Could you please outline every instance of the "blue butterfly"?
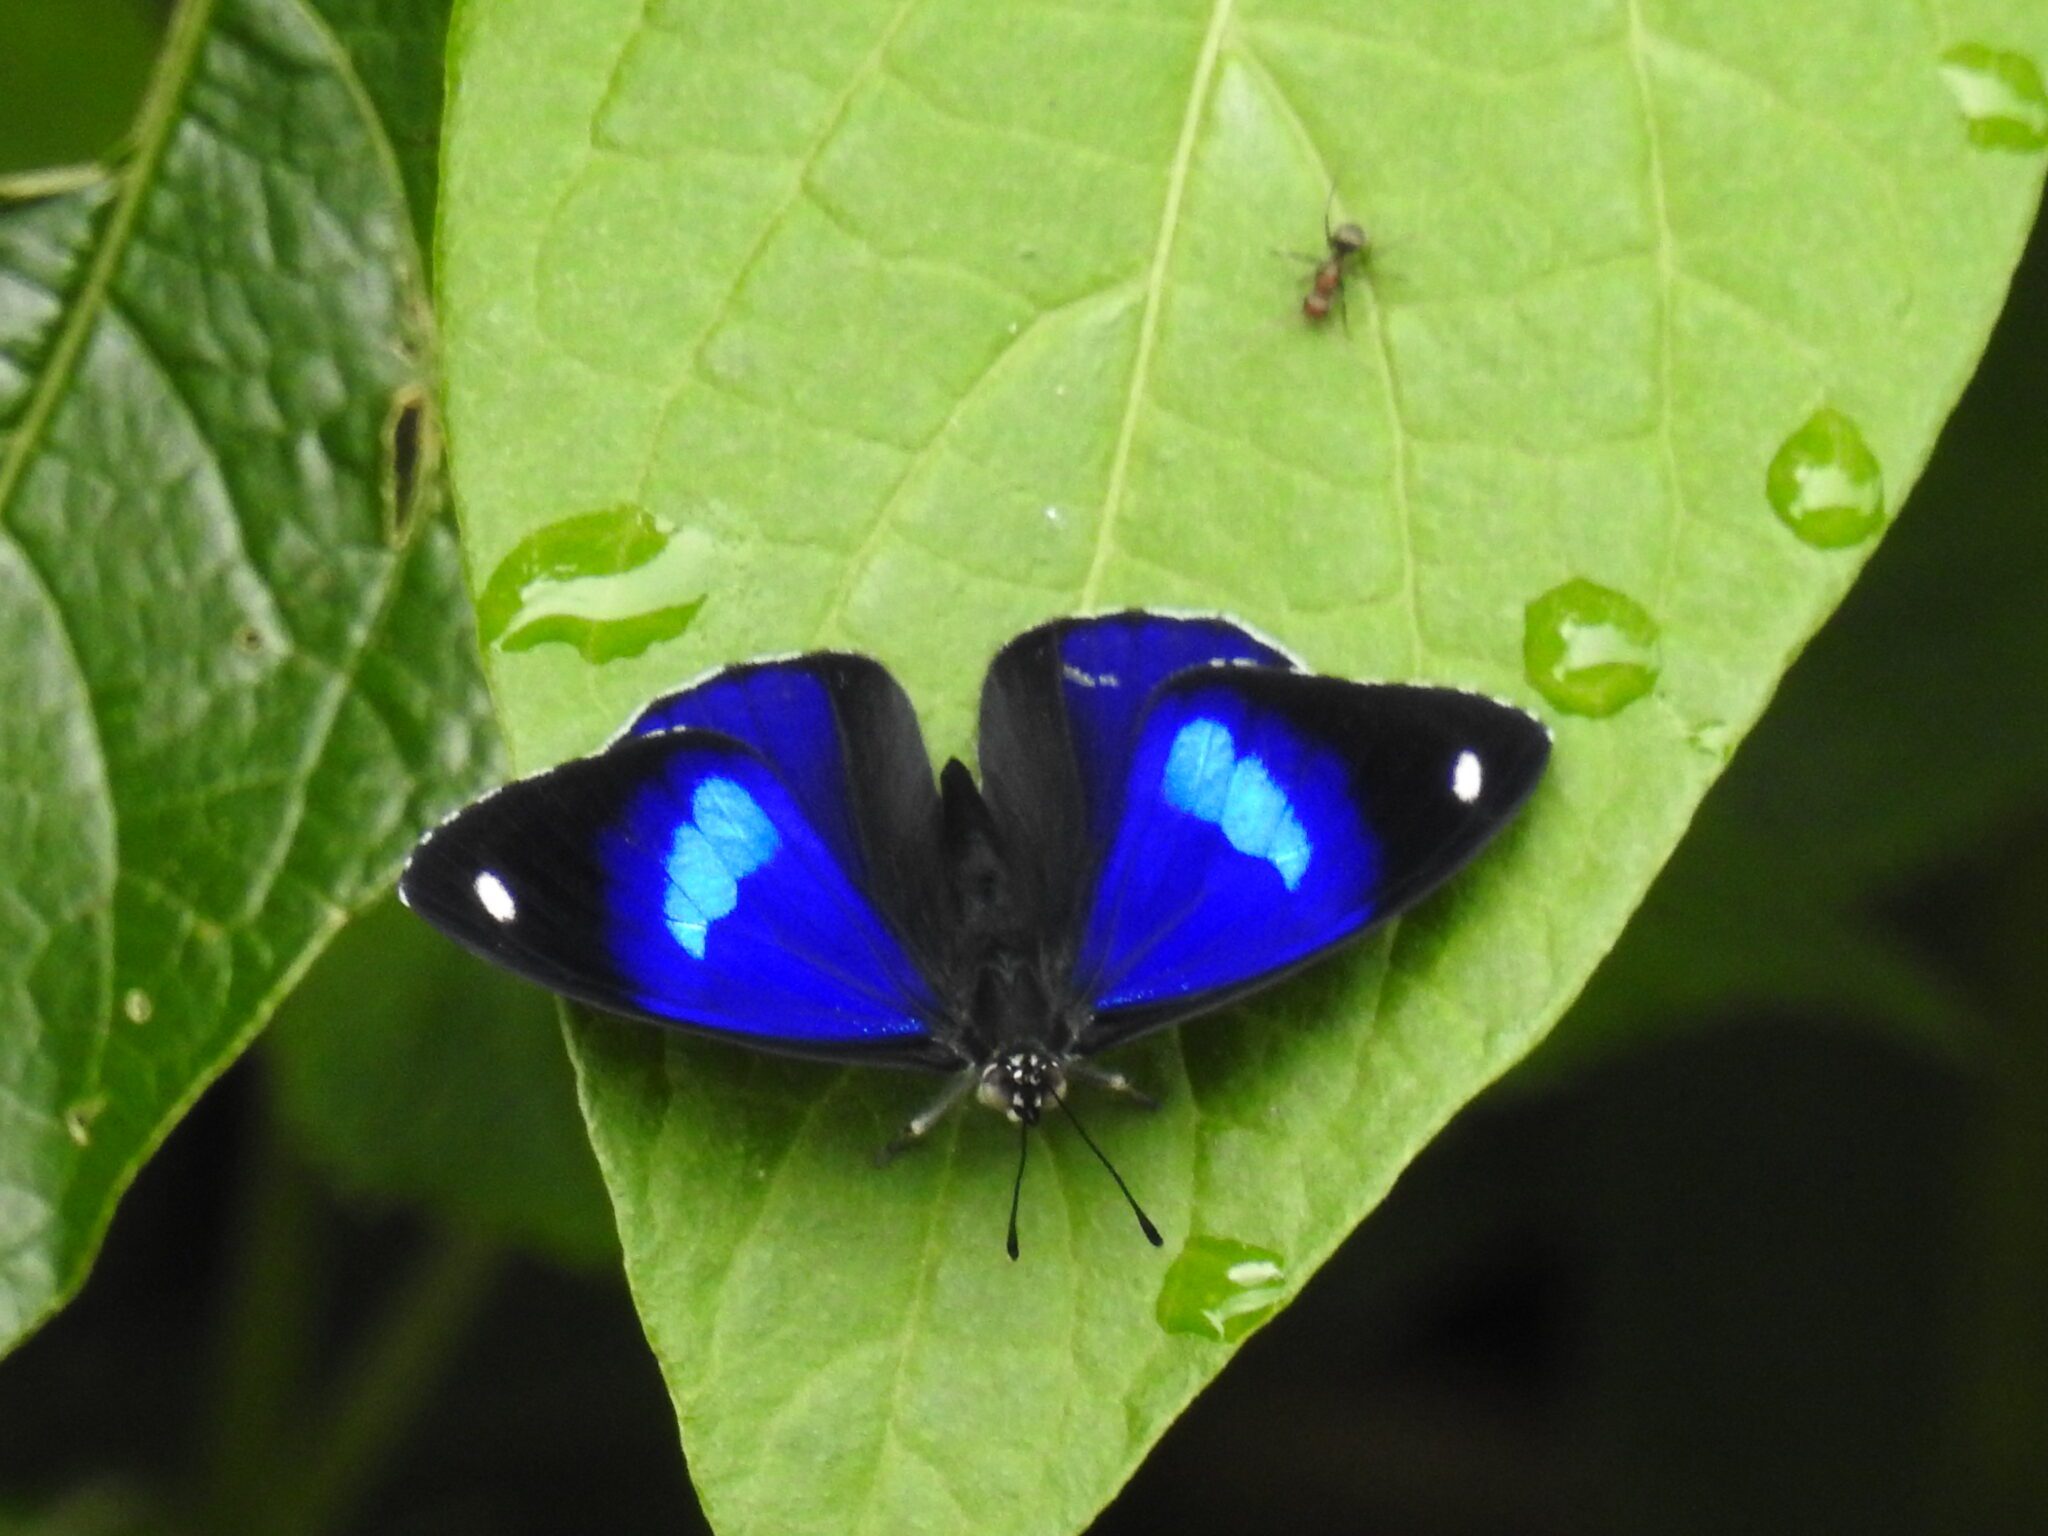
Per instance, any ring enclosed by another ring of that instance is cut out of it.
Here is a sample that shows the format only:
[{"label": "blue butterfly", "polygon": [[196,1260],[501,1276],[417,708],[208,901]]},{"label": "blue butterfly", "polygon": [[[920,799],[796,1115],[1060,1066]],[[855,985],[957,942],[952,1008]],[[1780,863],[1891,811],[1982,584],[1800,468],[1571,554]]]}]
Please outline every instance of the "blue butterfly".
[{"label": "blue butterfly", "polygon": [[[1227,620],[1132,612],[1054,622],[1018,635],[992,661],[979,703],[980,782],[956,759],[934,776],[910,700],[878,662],[830,651],[734,666],[653,702],[606,749],[504,787],[445,820],[414,849],[399,886],[409,907],[467,948],[565,996],[604,1010],[793,1055],[949,1073],[947,1089],[885,1151],[912,1144],[968,1093],[1027,1130],[1079,1080],[1145,1098],[1099,1054],[1267,986],[1418,903],[1501,831],[1536,785],[1548,758],[1548,732],[1522,710],[1459,690],[1355,683],[1308,674],[1279,649]],[[1017,1203],[1028,1137],[1022,1135],[1007,1247],[1015,1258]],[[1150,1241],[1160,1235],[1110,1167]]]}]

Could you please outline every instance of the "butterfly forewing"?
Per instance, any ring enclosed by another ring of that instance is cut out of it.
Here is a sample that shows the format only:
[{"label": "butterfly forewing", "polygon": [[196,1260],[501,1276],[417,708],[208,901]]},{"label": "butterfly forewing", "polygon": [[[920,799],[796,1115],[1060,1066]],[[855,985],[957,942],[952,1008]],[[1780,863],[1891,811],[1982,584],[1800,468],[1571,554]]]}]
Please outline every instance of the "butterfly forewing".
[{"label": "butterfly forewing", "polygon": [[400,883],[407,904],[461,943],[563,994],[608,1010],[690,1027],[797,1054],[950,1060],[931,1035],[938,1008],[917,964],[782,777],[756,751],[729,737],[690,729],[622,739],[604,752],[509,786],[449,819],[418,846]]},{"label": "butterfly forewing", "polygon": [[843,653],[817,653],[734,666],[647,705],[628,728],[635,735],[684,728],[718,732],[750,746],[771,764],[842,866],[928,968],[941,965],[944,955],[938,800],[932,768],[913,706],[890,672],[870,658]]},{"label": "butterfly forewing", "polygon": [[1119,817],[1082,925],[1071,986],[1096,1015],[1078,1046],[1094,1051],[1212,1007],[1266,984],[1414,904],[1477,852],[1507,822],[1534,785],[1548,755],[1548,736],[1537,721],[1510,706],[1453,690],[1353,683],[1272,669],[1215,667],[1180,674],[1156,689],[1128,756]]}]

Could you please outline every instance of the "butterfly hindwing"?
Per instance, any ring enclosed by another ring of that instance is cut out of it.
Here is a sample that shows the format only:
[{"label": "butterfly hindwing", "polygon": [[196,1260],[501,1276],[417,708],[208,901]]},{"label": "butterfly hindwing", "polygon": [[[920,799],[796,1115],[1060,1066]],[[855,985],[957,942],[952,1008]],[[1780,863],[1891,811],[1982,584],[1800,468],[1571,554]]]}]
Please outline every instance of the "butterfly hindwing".
[{"label": "butterfly hindwing", "polygon": [[401,893],[413,909],[467,947],[571,998],[612,1011],[692,1028],[795,1054],[943,1063],[953,1056],[931,1033],[939,1010],[915,961],[794,791],[761,754],[731,737],[698,730],[676,729],[623,738],[603,752],[505,787],[442,824],[418,846],[401,880]]},{"label": "butterfly hindwing", "polygon": [[1026,632],[1005,645],[990,665],[980,701],[979,755],[984,793],[1026,878],[1040,893],[1041,920],[1052,930],[1073,927],[1090,877],[1106,851],[1117,822],[1134,739],[1147,701],[1161,682],[1193,667],[1227,663],[1292,668],[1291,658],[1226,619],[1131,611],[1056,621]]},{"label": "butterfly hindwing", "polygon": [[1478,851],[1511,817],[1540,775],[1548,753],[1548,735],[1534,719],[1509,706],[1453,690],[1350,682],[1264,668],[1211,667],[1174,676],[1153,694],[1127,760],[1120,814],[1080,929],[1072,986],[1096,1016],[1077,1046],[1091,1052],[1242,996],[1413,905]]}]

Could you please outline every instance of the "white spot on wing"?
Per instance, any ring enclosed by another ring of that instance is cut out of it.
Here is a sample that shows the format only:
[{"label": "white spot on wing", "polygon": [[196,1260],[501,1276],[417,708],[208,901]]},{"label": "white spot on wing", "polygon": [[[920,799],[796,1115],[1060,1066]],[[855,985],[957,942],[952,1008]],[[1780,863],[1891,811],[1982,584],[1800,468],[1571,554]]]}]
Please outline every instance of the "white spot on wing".
[{"label": "white spot on wing", "polygon": [[1483,788],[1483,766],[1477,753],[1468,749],[1460,753],[1454,764],[1451,783],[1452,792],[1460,802],[1470,804],[1477,800]]},{"label": "white spot on wing", "polygon": [[515,918],[517,910],[514,898],[502,879],[492,872],[486,871],[477,875],[473,882],[473,888],[480,903],[488,915],[501,924],[510,922]]}]

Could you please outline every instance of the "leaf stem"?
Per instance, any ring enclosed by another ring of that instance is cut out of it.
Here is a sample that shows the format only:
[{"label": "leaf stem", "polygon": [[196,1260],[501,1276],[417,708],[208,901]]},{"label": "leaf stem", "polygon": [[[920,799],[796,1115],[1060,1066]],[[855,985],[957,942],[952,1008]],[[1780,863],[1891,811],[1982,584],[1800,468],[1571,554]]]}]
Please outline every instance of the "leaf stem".
[{"label": "leaf stem", "polygon": [[272,1529],[287,1536],[320,1536],[340,1525],[371,1484],[424,1405],[483,1297],[496,1270],[498,1251],[494,1243],[464,1231],[439,1235],[373,1324],[343,1379],[331,1411],[313,1427],[305,1472],[297,1478]]},{"label": "leaf stem", "polygon": [[207,1512],[206,1528],[220,1530],[262,1528],[260,1501],[278,1457],[279,1428],[286,1422],[294,1387],[307,1368],[319,1269],[317,1214],[308,1177],[283,1148],[271,1105],[257,1105],[245,1159],[248,1170],[223,1296],[218,1348],[205,1441],[200,1452],[199,1507]]}]

